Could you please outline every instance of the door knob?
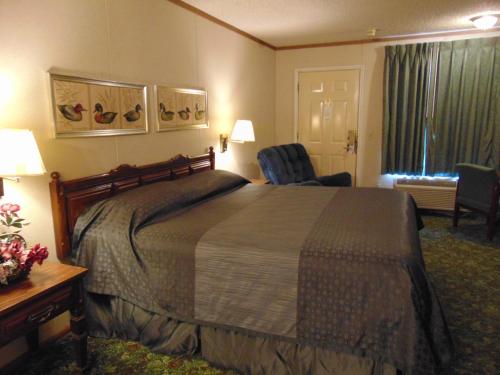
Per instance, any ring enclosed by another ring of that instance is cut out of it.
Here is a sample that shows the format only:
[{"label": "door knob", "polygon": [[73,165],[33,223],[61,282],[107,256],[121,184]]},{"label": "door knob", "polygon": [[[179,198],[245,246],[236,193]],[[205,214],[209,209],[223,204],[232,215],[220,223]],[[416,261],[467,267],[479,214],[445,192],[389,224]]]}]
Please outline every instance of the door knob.
[{"label": "door knob", "polygon": [[354,130],[350,130],[348,131],[347,142],[346,147],[344,147],[345,150],[354,154],[357,152],[357,132]]}]

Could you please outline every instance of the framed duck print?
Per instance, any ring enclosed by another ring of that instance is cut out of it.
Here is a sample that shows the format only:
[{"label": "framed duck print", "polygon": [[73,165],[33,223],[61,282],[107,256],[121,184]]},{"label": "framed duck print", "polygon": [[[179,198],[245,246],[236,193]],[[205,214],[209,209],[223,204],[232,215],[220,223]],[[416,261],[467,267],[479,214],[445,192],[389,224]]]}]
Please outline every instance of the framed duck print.
[{"label": "framed duck print", "polygon": [[182,88],[172,88],[160,85],[154,86],[157,115],[157,131],[165,131],[191,129],[208,128],[209,124],[208,119],[208,107],[207,92],[203,90]]},{"label": "framed duck print", "polygon": [[135,134],[146,133],[148,129],[148,123],[146,106],[147,96],[147,85],[134,84],[83,78],[50,73],[50,81],[55,132],[56,137],[68,137],[101,136]]}]

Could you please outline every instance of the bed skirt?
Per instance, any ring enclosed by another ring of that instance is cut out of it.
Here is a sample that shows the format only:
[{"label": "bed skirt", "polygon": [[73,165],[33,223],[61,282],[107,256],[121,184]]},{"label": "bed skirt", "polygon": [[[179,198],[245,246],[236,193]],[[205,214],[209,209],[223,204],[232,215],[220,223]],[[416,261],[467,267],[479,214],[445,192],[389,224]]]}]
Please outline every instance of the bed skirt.
[{"label": "bed skirt", "polygon": [[242,374],[303,375],[349,374],[358,375],[392,375],[401,374],[393,366],[367,358],[358,357],[308,345],[302,345],[272,337],[261,337],[221,328],[201,325],[181,321],[147,311],[124,300],[117,297],[93,294],[87,294],[86,304],[89,332],[91,336],[105,338],[120,338],[139,342],[156,352],[167,354],[198,355],[216,367],[236,370]]}]

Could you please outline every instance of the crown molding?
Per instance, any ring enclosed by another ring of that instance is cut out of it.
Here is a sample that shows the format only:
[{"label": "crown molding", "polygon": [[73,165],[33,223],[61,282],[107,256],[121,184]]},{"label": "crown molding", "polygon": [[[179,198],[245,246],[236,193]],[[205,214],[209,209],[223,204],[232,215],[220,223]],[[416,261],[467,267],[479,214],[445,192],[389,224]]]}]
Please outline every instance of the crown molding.
[{"label": "crown molding", "polygon": [[213,16],[205,12],[200,9],[189,4],[181,0],[167,0],[170,2],[189,11],[221,26],[227,29],[237,33],[251,40],[269,48],[273,50],[277,49],[276,47],[248,33],[236,27]]},{"label": "crown molding", "polygon": [[500,31],[500,27],[496,27],[489,30],[467,29],[455,30],[440,32],[419,33],[413,34],[407,34],[390,36],[378,37],[366,39],[353,40],[306,44],[283,46],[276,47],[276,51],[300,49],[317,48],[351,45],[375,43],[392,42],[415,39],[422,39],[453,36],[473,35],[489,33],[496,33]]},{"label": "crown molding", "polygon": [[181,0],[168,0],[168,1],[193,13],[251,40],[271,49],[275,51],[279,51],[299,49],[317,48],[365,44],[374,43],[393,42],[414,39],[421,39],[442,37],[468,35],[472,35],[488,33],[500,32],[500,27],[495,27],[488,30],[480,30],[473,28],[438,32],[420,33],[395,35],[354,40],[337,41],[329,42],[303,44],[279,46],[275,46],[240,29],[205,12],[200,9],[189,4]]}]

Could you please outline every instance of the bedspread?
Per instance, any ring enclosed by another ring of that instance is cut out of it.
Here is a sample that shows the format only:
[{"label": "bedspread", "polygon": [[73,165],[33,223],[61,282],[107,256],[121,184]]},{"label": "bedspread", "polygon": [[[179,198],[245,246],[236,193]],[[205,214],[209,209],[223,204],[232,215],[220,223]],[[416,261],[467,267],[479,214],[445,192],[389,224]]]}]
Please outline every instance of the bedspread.
[{"label": "bedspread", "polygon": [[89,292],[120,297],[147,310],[190,322],[234,329],[266,337],[270,336],[380,360],[412,374],[429,373],[451,357],[451,341],[438,300],[425,272],[415,221],[414,208],[407,194],[383,189],[244,185],[247,181],[228,172],[210,171],[175,181],[158,183],[128,192],[98,203],[84,213],[78,220],[73,241],[76,263],[90,269],[84,285]]}]

